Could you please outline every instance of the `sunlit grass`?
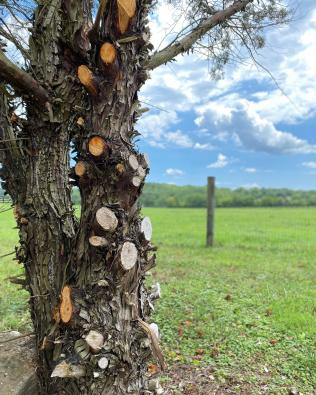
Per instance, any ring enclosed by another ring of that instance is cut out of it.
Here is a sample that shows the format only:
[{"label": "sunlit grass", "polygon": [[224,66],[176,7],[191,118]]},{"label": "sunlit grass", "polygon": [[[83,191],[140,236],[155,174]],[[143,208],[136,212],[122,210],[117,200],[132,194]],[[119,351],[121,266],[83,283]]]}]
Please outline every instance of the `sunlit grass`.
[{"label": "sunlit grass", "polygon": [[[153,271],[153,280],[161,282],[163,298],[157,304],[154,318],[161,328],[163,346],[169,363],[178,362],[188,364],[213,366],[216,379],[233,386],[235,382],[251,383],[255,395],[264,384],[267,394],[287,394],[290,387],[295,387],[304,395],[314,394],[316,386],[316,286],[316,208],[279,208],[275,209],[217,209],[216,214],[216,240],[214,248],[205,248],[205,211],[201,209],[144,209],[144,213],[152,218],[154,230],[154,241],[158,248],[158,266]],[[9,276],[20,273],[21,269],[11,256],[0,260],[0,329],[24,329],[28,326],[27,294],[5,280]],[[0,255],[13,251],[17,238],[12,213],[0,214]]]}]

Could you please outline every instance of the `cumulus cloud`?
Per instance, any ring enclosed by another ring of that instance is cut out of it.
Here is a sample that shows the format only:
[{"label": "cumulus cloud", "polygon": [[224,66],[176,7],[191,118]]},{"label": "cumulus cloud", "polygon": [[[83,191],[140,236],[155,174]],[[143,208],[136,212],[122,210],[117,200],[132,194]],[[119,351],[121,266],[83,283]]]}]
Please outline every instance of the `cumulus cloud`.
[{"label": "cumulus cloud", "polygon": [[[141,92],[145,100],[167,109],[171,108],[180,120],[183,113],[196,112],[199,120],[201,116],[208,118],[209,114],[202,114],[201,107],[212,107],[223,115],[212,122],[208,119],[207,128],[211,136],[210,140],[199,144],[204,145],[208,142],[210,150],[214,141],[224,144],[233,141],[238,145],[251,150],[273,153],[309,154],[315,152],[315,146],[287,131],[285,127],[280,128],[278,124],[286,125],[300,122],[315,115],[316,90],[313,88],[316,77],[316,69],[314,63],[314,55],[316,51],[316,7],[313,1],[307,0],[304,10],[305,14],[298,17],[288,26],[281,29],[272,29],[267,34],[267,46],[261,53],[260,62],[272,73],[282,90],[278,88],[267,73],[253,65],[241,65],[227,66],[225,79],[213,82],[208,75],[207,62],[199,55],[181,56],[177,57],[177,62],[159,68],[152,72],[152,78]],[[170,5],[163,1],[157,7],[157,12],[151,22],[154,42],[157,49],[161,42],[167,43],[183,24],[183,19],[171,12]],[[192,145],[186,142],[186,147],[201,149],[196,143],[196,137],[190,134]],[[173,133],[174,119],[166,117],[169,126],[164,129]],[[166,145],[159,139],[155,139],[152,144]],[[251,84],[252,88],[249,93],[245,84]],[[233,121],[239,124],[233,129]],[[270,47],[278,49],[273,51]],[[184,141],[180,139],[180,145]]]},{"label": "cumulus cloud", "polygon": [[222,168],[226,167],[229,163],[229,160],[224,154],[220,153],[219,153],[216,161],[215,162],[208,165],[207,168]]},{"label": "cumulus cloud", "polygon": [[193,142],[189,136],[179,130],[174,131],[170,131],[169,128],[172,128],[180,122],[178,115],[175,111],[161,111],[158,113],[152,114],[148,114],[141,118],[138,123],[138,127],[141,133],[151,146],[155,147],[164,148],[166,147],[166,144],[170,143],[173,145],[183,147],[193,147]]},{"label": "cumulus cloud", "polygon": [[316,162],[312,161],[308,161],[310,162],[303,162],[302,165],[307,168],[312,169],[314,169],[312,170],[316,169]]},{"label": "cumulus cloud", "polygon": [[182,170],[174,168],[168,168],[165,173],[170,176],[174,176],[176,177],[184,175],[184,172]]},{"label": "cumulus cloud", "polygon": [[174,132],[169,132],[165,134],[165,137],[166,141],[173,143],[178,146],[186,148],[189,148],[193,146],[193,142],[190,137],[185,134],[179,130],[178,130]]},{"label": "cumulus cloud", "polygon": [[[192,137],[180,130],[177,126],[180,122],[180,118],[176,112],[172,110],[168,111],[161,111],[156,113],[144,115],[138,122],[138,128],[140,132],[146,140],[151,146],[159,148],[174,147],[190,148],[200,150],[211,150],[215,147],[210,143],[202,143],[196,140],[197,136]],[[171,129],[178,128],[175,130]]]},{"label": "cumulus cloud", "polygon": [[288,132],[277,129],[273,122],[259,115],[249,101],[241,99],[237,95],[222,99],[218,102],[212,102],[198,108],[197,113],[201,115],[194,121],[201,127],[208,127],[209,130],[219,134],[224,132],[226,137],[229,136],[238,145],[250,150],[278,154],[310,154],[316,152],[316,145],[309,144],[306,140],[301,139]]}]

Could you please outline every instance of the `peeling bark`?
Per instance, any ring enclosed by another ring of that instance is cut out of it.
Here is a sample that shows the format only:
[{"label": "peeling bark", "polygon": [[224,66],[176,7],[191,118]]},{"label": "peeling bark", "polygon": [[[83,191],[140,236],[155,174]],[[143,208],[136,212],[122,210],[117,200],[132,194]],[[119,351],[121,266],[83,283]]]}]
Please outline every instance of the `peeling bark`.
[{"label": "peeling bark", "polygon": [[[144,66],[148,59],[148,43],[140,39],[118,43],[123,33],[139,37],[148,36],[146,19],[150,1],[125,1],[108,0],[99,16],[99,29],[89,36],[92,27],[89,0],[53,0],[47,4],[39,4],[34,17],[34,24],[30,40],[31,68],[30,72],[39,84],[47,88],[51,106],[50,111],[40,110],[31,102],[27,102],[27,120],[17,132],[11,124],[8,106],[0,113],[5,115],[6,131],[26,135],[27,139],[6,154],[4,172],[6,187],[18,209],[19,215],[20,243],[18,258],[25,268],[32,318],[36,334],[36,347],[38,362],[37,375],[41,394],[83,394],[134,395],[151,393],[148,386],[148,364],[156,358],[162,366],[163,360],[155,330],[147,323],[153,308],[149,293],[144,284],[145,274],[155,263],[148,224],[143,226],[138,201],[148,169],[148,160],[134,148],[132,140],[136,133],[133,126],[138,116],[137,93],[147,76]],[[79,188],[82,201],[80,222],[76,221],[71,203],[69,175]],[[76,156],[76,167],[69,169],[69,148],[72,143]],[[9,175],[13,160],[16,171]]]}]

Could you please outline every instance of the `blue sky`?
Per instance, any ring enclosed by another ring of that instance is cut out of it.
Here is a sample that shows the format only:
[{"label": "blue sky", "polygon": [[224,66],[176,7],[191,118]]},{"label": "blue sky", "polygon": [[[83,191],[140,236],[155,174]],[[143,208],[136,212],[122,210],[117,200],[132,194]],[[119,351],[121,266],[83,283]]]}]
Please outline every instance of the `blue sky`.
[{"label": "blue sky", "polygon": [[[269,69],[278,82],[282,92],[266,73],[252,64],[231,66],[227,68],[223,80],[217,81],[210,80],[207,61],[200,56],[179,56],[176,62],[153,71],[149,81],[141,93],[141,99],[161,109],[151,107],[136,126],[142,135],[138,142],[140,150],[149,154],[151,161],[151,171],[148,181],[200,185],[205,184],[207,175],[217,176],[217,185],[225,187],[286,187],[298,189],[316,189],[316,68],[315,64],[316,44],[316,1],[304,0],[300,4],[293,20],[289,26],[268,31],[266,35],[267,45],[259,55],[259,62]],[[160,3],[151,22],[153,44],[157,47],[173,22],[175,15],[164,1]]]}]

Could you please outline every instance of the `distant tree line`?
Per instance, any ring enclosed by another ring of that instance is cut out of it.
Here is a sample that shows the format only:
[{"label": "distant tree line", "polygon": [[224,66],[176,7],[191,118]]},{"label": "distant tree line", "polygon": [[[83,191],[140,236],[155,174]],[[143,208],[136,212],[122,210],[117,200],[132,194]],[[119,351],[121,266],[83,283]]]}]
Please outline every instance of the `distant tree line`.
[{"label": "distant tree line", "polygon": [[[216,207],[263,207],[298,206],[316,206],[316,190],[312,191],[293,190],[287,189],[257,188],[246,189],[244,188],[233,189],[223,188],[216,188]],[[148,183],[144,187],[144,191],[141,200],[141,204],[145,207],[191,207],[202,208],[206,207],[206,186],[179,186],[170,184]],[[80,195],[78,189],[73,189],[73,202],[80,205]],[[3,195],[3,192],[0,188],[0,199]]]},{"label": "distant tree line", "polygon": [[[232,189],[224,188],[216,188],[216,207],[262,207],[285,206],[316,206],[316,191],[307,191],[284,189],[258,188],[245,189],[245,188]],[[179,186],[167,184],[149,183],[144,186],[144,192],[141,201],[143,206],[148,207],[206,207],[206,186]]]}]

